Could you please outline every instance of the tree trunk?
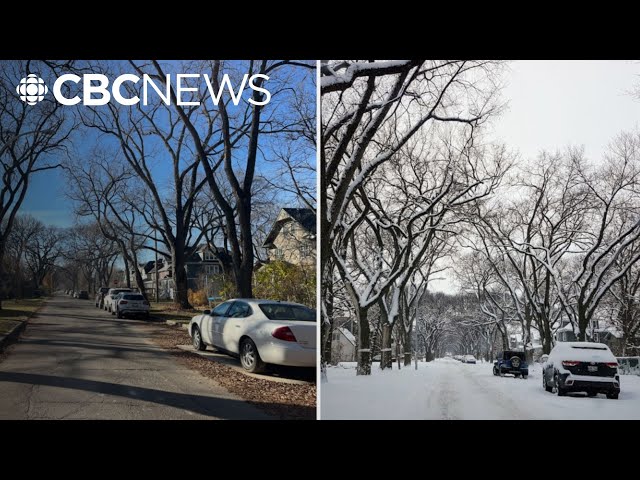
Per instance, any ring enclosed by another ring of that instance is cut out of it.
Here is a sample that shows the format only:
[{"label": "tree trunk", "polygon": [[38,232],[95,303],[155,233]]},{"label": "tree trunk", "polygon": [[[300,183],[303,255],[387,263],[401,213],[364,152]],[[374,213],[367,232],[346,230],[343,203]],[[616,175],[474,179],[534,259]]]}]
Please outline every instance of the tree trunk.
[{"label": "tree trunk", "polygon": [[135,270],[135,279],[136,285],[139,291],[144,297],[148,301],[149,301],[144,284],[144,281],[141,274],[140,270],[138,266],[138,259],[136,250],[132,239],[130,246],[131,250],[132,262],[134,266]]},{"label": "tree trunk", "polygon": [[410,366],[412,357],[411,348],[411,331],[407,331],[403,327],[403,334],[404,338],[403,339],[404,361],[404,366]]},{"label": "tree trunk", "polygon": [[240,275],[237,282],[237,287],[240,294],[241,298],[253,298],[252,287],[254,255],[253,248],[251,224],[251,202],[252,200],[250,191],[244,192],[243,190],[242,195],[236,195],[238,206],[238,218],[241,236],[240,237],[242,252],[242,261],[240,265]]},{"label": "tree trunk", "polygon": [[192,307],[188,299],[188,281],[185,266],[185,260],[184,245],[176,245],[172,252],[173,261],[172,270],[175,291],[174,292],[174,302],[178,305],[180,309],[191,309]]},{"label": "tree trunk", "polygon": [[129,264],[128,255],[123,256],[125,272],[125,276],[127,288],[131,288],[131,281]]},{"label": "tree trunk", "polygon": [[370,331],[368,319],[368,308],[357,307],[358,328],[358,336],[359,340],[358,345],[358,360],[356,372],[357,375],[371,375],[371,363],[370,340]]},{"label": "tree trunk", "polygon": [[324,298],[325,308],[320,311],[322,311],[321,324],[321,339],[322,343],[321,354],[321,360],[323,368],[328,364],[332,364],[332,349],[333,315],[333,283],[329,280],[325,280],[326,283],[322,287]]},{"label": "tree trunk", "polygon": [[391,331],[392,333],[392,328],[387,321],[383,320],[382,329],[381,356],[380,368],[384,370],[386,368],[392,368],[392,352],[391,348],[392,338]]},{"label": "tree trunk", "polygon": [[410,350],[408,352],[405,348],[404,353],[404,365],[406,366],[411,366],[412,354]]}]

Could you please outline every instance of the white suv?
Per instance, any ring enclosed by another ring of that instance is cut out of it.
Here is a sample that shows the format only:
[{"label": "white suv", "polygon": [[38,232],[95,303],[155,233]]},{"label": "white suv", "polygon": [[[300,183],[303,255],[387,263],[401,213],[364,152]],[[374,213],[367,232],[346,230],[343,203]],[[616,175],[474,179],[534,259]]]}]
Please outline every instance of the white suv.
[{"label": "white suv", "polygon": [[150,306],[148,301],[144,297],[144,296],[138,293],[122,293],[114,300],[115,308],[114,308],[117,318],[122,318],[128,315],[140,315],[147,319],[149,318],[149,312]]},{"label": "white suv", "polygon": [[115,310],[112,305],[114,297],[120,293],[125,292],[132,292],[132,289],[128,288],[111,288],[105,296],[104,299],[104,310],[105,310],[111,313],[115,313]]},{"label": "white suv", "polygon": [[607,345],[601,343],[583,342],[558,342],[551,352],[543,366],[543,386],[547,392],[553,392],[559,396],[563,396],[570,392],[586,392],[588,396],[594,396],[600,393],[606,394],[608,399],[617,399],[620,392],[620,380],[617,360]]}]

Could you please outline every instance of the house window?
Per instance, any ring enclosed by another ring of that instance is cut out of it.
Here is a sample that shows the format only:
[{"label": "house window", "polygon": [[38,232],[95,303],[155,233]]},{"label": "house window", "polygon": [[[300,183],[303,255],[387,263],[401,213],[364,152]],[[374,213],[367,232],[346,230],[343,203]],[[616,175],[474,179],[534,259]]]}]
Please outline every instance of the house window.
[{"label": "house window", "polygon": [[205,261],[213,261],[216,259],[212,251],[208,250],[207,249],[204,253],[204,257]]},{"label": "house window", "polygon": [[221,273],[220,270],[220,266],[218,265],[205,265],[205,271],[206,275],[216,275]]},{"label": "house window", "polygon": [[301,245],[300,248],[300,256],[302,257],[306,257],[311,255],[311,246],[309,245]]},{"label": "house window", "polygon": [[276,248],[275,251],[275,258],[278,260],[282,260],[284,257],[284,251],[280,248]]}]

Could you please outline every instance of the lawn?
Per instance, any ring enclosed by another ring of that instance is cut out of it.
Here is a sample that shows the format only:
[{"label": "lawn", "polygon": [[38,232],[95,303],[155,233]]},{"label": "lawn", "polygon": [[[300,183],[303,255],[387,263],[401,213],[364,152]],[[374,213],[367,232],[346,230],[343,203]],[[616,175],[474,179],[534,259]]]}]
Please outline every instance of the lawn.
[{"label": "lawn", "polygon": [[36,298],[38,299],[4,300],[2,302],[2,310],[0,310],[0,335],[5,335],[15,326],[29,319],[38,308],[43,304],[44,300],[43,298]]},{"label": "lawn", "polygon": [[207,307],[203,307],[200,309],[196,309],[186,310],[176,309],[176,305],[171,302],[159,302],[161,303],[151,302],[150,307],[150,315],[153,317],[162,321],[172,320],[177,321],[183,321],[187,322],[194,316],[202,313],[202,311]]}]

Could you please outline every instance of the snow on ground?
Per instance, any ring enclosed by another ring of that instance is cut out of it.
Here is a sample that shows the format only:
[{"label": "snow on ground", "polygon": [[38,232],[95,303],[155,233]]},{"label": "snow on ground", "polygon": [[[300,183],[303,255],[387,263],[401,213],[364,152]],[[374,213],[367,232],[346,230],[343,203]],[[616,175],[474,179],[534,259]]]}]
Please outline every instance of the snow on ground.
[{"label": "snow on ground", "polygon": [[453,359],[447,358],[427,363],[419,363],[416,371],[414,366],[382,371],[374,363],[371,376],[355,376],[355,363],[344,363],[328,369],[328,382],[321,385],[321,419],[640,419],[640,376],[621,375],[621,392],[618,400],[609,400],[603,394],[590,398],[580,393],[570,394],[566,397],[559,397],[544,390],[542,386],[541,368],[539,364],[531,365],[528,379],[515,378],[510,375],[499,377],[492,375],[492,363],[463,364]]}]

